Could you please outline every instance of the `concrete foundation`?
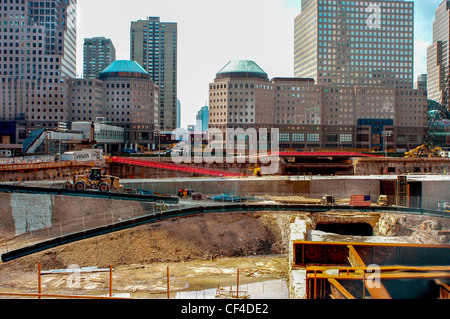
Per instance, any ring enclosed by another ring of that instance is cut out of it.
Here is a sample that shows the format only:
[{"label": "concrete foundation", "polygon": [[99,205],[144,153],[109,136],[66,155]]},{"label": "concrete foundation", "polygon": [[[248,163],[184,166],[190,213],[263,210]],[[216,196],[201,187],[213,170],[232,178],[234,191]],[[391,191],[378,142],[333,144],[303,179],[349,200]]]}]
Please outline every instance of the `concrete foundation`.
[{"label": "concrete foundation", "polygon": [[[125,187],[156,191],[167,194],[175,195],[179,189],[192,189],[205,195],[215,195],[234,192],[234,195],[242,196],[289,195],[304,195],[314,198],[320,198],[325,195],[333,195],[337,198],[348,198],[352,195],[371,195],[371,202],[376,202],[382,193],[382,183],[386,181],[392,182],[392,189],[395,201],[395,183],[398,177],[394,175],[376,175],[372,176],[347,176],[321,177],[317,176],[311,177],[270,177],[256,178],[252,177],[242,178],[195,178],[122,180],[121,182]],[[439,202],[449,200],[450,188],[450,175],[411,175],[407,177],[410,186],[411,206],[437,210]],[[416,198],[421,198],[420,202]]]},{"label": "concrete foundation", "polygon": [[300,240],[305,241],[307,238],[307,233],[308,227],[306,221],[297,217],[290,225],[290,229],[289,252],[288,256],[289,270],[288,282],[289,294],[289,299],[306,299],[306,269],[292,269],[292,262],[294,259],[293,242]]}]

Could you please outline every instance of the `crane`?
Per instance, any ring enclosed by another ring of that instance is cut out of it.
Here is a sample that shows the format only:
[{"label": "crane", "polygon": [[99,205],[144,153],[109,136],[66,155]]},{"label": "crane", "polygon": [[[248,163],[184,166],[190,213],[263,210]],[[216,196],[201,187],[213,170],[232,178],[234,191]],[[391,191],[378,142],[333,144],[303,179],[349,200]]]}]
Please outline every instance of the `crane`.
[{"label": "crane", "polygon": [[432,117],[428,121],[428,125],[423,138],[423,144],[413,150],[409,152],[405,153],[405,157],[412,157],[416,158],[416,159],[412,167],[413,173],[420,164],[425,154],[429,157],[440,157],[440,148],[436,147],[436,143],[435,138],[433,134],[435,131],[437,122],[439,121],[442,114],[449,114],[450,90],[450,73],[445,80],[444,87],[441,94],[440,103],[437,103],[437,110],[432,113]]}]

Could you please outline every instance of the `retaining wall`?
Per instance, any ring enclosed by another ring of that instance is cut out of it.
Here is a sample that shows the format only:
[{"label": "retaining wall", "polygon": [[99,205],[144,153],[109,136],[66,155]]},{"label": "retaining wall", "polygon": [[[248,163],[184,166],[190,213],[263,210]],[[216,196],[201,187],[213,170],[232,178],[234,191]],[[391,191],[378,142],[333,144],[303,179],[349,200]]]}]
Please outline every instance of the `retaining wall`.
[{"label": "retaining wall", "polygon": [[108,224],[133,217],[142,215],[148,212],[152,204],[131,201],[94,198],[77,197],[56,195],[38,194],[0,193],[0,235],[6,239],[11,238],[32,232],[37,234],[41,231],[43,236],[66,234],[82,231],[85,228],[98,227],[104,224]]}]

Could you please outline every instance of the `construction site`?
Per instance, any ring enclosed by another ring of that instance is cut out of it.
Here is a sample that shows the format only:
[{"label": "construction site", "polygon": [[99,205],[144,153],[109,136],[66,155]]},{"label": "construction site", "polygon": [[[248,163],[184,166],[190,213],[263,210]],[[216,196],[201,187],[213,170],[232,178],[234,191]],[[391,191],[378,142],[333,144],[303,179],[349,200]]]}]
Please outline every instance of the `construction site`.
[{"label": "construction site", "polygon": [[271,176],[261,176],[257,163],[175,165],[169,159],[137,157],[100,157],[88,160],[53,161],[42,158],[1,164],[0,206],[0,298],[54,298],[199,299],[449,299],[450,279],[450,160],[443,158],[392,158],[352,152],[280,152],[279,173]]}]

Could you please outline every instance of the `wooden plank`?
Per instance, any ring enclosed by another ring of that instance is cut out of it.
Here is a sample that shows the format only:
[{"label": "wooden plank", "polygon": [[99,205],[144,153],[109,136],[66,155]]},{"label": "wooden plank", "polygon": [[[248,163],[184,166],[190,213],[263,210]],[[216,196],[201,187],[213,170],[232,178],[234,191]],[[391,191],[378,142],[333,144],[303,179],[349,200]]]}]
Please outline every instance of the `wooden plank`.
[{"label": "wooden plank", "polygon": [[365,263],[364,262],[356,251],[353,245],[348,245],[349,252],[349,256],[348,259],[350,263],[353,267],[366,267]]},{"label": "wooden plank", "polygon": [[328,281],[330,283],[332,290],[332,292],[331,297],[334,299],[356,299],[353,295],[348,292],[337,280],[333,278],[329,278]]},{"label": "wooden plank", "polygon": [[439,299],[450,299],[450,286],[440,280],[436,280],[436,282],[439,286],[440,284],[440,295]]}]

